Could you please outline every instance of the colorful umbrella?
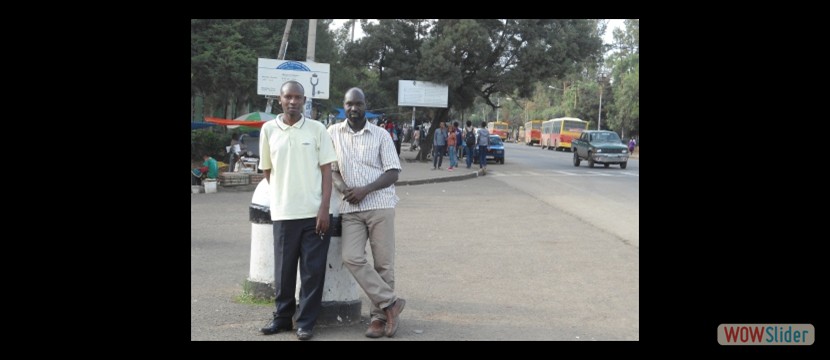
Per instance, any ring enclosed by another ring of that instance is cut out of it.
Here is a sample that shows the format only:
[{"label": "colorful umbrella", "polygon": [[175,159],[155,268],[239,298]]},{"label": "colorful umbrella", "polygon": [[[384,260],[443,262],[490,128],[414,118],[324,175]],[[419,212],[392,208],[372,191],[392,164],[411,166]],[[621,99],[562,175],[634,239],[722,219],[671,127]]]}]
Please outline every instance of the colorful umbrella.
[{"label": "colorful umbrella", "polygon": [[263,112],[253,112],[243,115],[242,115],[233,120],[224,119],[209,117],[205,117],[206,122],[227,126],[230,130],[236,128],[240,125],[248,126],[258,128],[262,126],[266,121],[275,119],[277,115]]},{"label": "colorful umbrella", "polygon": [[261,112],[254,112],[245,114],[235,118],[235,120],[250,121],[265,121],[275,119],[277,115],[269,113]]},{"label": "colorful umbrella", "polygon": [[[252,112],[247,114],[242,115],[234,119],[238,121],[260,121],[264,122],[270,120],[275,119],[277,115],[269,113],[261,112]],[[228,126],[228,128],[231,129],[237,128],[239,126],[233,125]],[[261,128],[261,125],[257,126]]]}]

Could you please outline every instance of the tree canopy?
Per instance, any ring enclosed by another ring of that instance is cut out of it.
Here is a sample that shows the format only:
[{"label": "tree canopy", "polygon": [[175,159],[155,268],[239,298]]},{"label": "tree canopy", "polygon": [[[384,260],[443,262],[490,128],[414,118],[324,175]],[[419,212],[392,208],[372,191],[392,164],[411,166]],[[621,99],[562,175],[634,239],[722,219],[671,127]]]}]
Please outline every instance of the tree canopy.
[{"label": "tree canopy", "polygon": [[[494,109],[501,106],[500,117],[514,124],[523,122],[524,118],[578,117],[595,122],[601,115],[602,127],[625,132],[639,132],[639,20],[626,20],[626,29],[614,31],[614,43],[603,45],[601,37],[607,24],[602,20],[539,19],[385,19],[370,22],[365,19],[353,19],[339,29],[329,30],[330,19],[318,20],[315,61],[331,64],[330,99],[323,101],[315,100],[315,105],[328,112],[341,105],[344,92],[355,85],[365,90],[369,110],[384,113],[392,119],[410,119],[411,109],[397,107],[398,80],[420,80],[447,84],[449,91],[449,109],[418,109],[418,118],[430,120],[435,130],[439,121],[469,118],[489,121],[495,118]],[[256,61],[257,57],[276,58],[286,20],[211,20],[191,19],[191,106],[193,112],[194,96],[204,98],[207,115],[220,111],[226,116],[264,109],[266,100],[256,94]],[[305,61],[308,20],[295,20],[290,30],[285,60]],[[352,26],[362,26],[365,36],[352,42],[351,35]],[[598,107],[602,96],[602,115]]]}]

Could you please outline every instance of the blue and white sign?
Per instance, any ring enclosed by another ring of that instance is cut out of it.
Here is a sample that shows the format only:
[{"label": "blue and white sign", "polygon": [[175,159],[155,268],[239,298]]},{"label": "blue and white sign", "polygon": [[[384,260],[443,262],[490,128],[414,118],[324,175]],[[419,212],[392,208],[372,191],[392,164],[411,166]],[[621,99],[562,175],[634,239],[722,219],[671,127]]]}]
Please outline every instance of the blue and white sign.
[{"label": "blue and white sign", "polygon": [[305,89],[305,96],[311,99],[329,99],[329,94],[330,64],[325,63],[307,62],[258,58],[258,71],[257,92],[259,95],[274,96],[279,96],[280,88],[285,82],[292,80],[297,81],[303,85]]}]

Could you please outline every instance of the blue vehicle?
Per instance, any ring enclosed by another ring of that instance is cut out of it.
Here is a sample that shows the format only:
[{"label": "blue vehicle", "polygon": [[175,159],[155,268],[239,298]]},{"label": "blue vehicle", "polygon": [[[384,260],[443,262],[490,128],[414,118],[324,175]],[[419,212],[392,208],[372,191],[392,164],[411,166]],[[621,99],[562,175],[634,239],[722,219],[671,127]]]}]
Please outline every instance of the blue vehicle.
[{"label": "blue vehicle", "polygon": [[[490,146],[488,151],[486,155],[487,160],[493,159],[496,163],[504,164],[505,158],[505,151],[504,144],[499,135],[492,135],[492,133],[489,137]],[[479,148],[480,147],[476,146],[473,152],[473,162],[477,164],[479,157]]]}]

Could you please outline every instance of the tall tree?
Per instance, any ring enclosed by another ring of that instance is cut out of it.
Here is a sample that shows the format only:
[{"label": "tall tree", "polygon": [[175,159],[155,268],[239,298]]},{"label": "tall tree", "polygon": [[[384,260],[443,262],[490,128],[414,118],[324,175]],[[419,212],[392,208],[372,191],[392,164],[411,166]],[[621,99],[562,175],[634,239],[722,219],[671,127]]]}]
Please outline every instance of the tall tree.
[{"label": "tall tree", "polygon": [[354,85],[362,87],[366,96],[367,103],[373,109],[393,109],[397,107],[397,94],[398,80],[405,79],[415,79],[417,64],[421,61],[420,49],[423,38],[426,34],[427,21],[420,19],[382,19],[375,23],[364,22],[362,26],[365,36],[357,41],[346,44],[343,60],[344,64],[356,72],[358,83]]},{"label": "tall tree", "polygon": [[[191,19],[191,98],[198,96],[205,98],[207,113],[213,115],[215,108],[225,109],[222,115],[230,118],[236,113],[235,108],[243,108],[246,112],[252,103],[256,110],[265,110],[265,98],[256,93],[257,58],[277,58],[277,52],[285,25],[286,19],[207,20]],[[322,19],[317,22],[317,42],[315,58],[317,62],[331,63],[338,58],[333,36],[328,30],[331,19]],[[308,20],[297,20],[292,27],[288,41],[288,48],[285,60],[305,61],[307,44]],[[314,102],[324,107],[331,107],[327,100],[319,100]],[[196,102],[191,99],[191,107]]]},{"label": "tall tree", "polygon": [[[422,60],[418,67],[419,79],[447,84],[449,88],[449,104],[456,109],[468,109],[476,97],[481,97],[493,109],[497,106],[493,95],[514,94],[522,98],[532,97],[535,80],[560,77],[582,61],[600,52],[602,42],[596,31],[596,20],[508,19],[466,19],[454,20],[438,20],[421,48]],[[432,120],[429,137],[431,139],[438,122],[447,120],[449,109],[442,109]],[[423,159],[431,149],[429,141],[418,156]]]},{"label": "tall tree", "polygon": [[213,108],[218,103],[226,109],[224,116],[230,116],[232,107],[240,94],[255,86],[256,77],[249,76],[256,68],[256,55],[250,47],[244,45],[239,30],[243,20],[191,20],[191,27],[191,94],[204,94]]},{"label": "tall tree", "polygon": [[623,134],[632,132],[639,136],[639,19],[625,20],[625,30],[615,29],[614,34],[616,54],[611,60],[613,64],[612,79],[613,85],[612,89],[614,100],[609,109],[609,124],[612,129],[618,130]]}]

